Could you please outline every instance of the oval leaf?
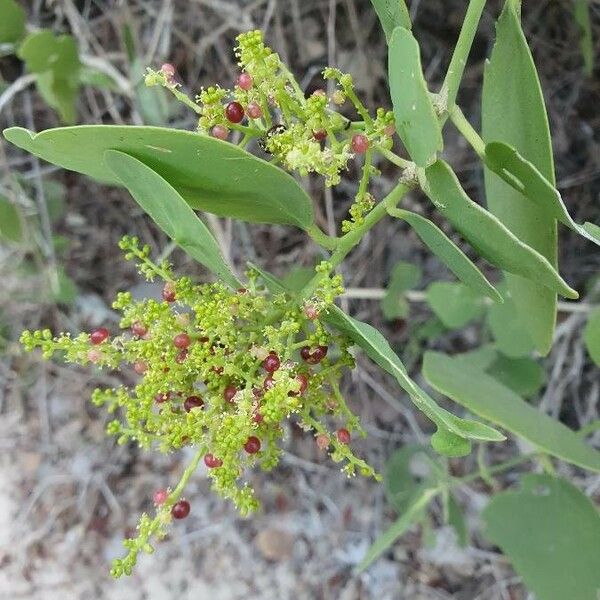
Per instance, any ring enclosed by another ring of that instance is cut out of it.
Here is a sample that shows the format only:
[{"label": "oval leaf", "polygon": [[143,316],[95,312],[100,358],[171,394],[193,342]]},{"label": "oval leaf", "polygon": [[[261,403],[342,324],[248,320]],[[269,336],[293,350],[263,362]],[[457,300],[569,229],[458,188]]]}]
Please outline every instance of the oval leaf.
[{"label": "oval leaf", "polygon": [[486,536],[508,556],[528,587],[539,600],[594,600],[600,589],[600,516],[590,500],[568,481],[548,475],[529,474],[523,477],[522,487],[519,491],[511,490],[495,495],[482,513]]},{"label": "oval leaf", "polygon": [[223,259],[217,243],[208,229],[174,188],[149,167],[132,156],[116,150],[107,150],[104,155],[104,160],[108,168],[112,170],[142,208],[171,239],[193,258],[205,266],[233,288],[238,287],[239,283]]},{"label": "oval leaf", "polygon": [[154,127],[90,125],[52,129],[36,134],[22,128],[11,128],[4,131],[5,138],[12,143],[47,161],[65,168],[85,174],[106,183],[122,184],[104,161],[104,151],[108,149],[120,150],[144,163],[168,182],[192,207],[219,215],[253,222],[287,224],[306,229],[311,226],[313,219],[312,202],[305,192],[289,174],[234,145],[205,135],[178,130]]},{"label": "oval leaf", "polygon": [[587,444],[584,440],[568,427],[536,409],[524,401],[515,393],[492,377],[466,363],[443,354],[434,352],[426,352],[424,359],[423,374],[427,381],[437,390],[463,406],[473,413],[498,425],[527,440],[543,451],[574,464],[600,473],[600,453]]},{"label": "oval leaf", "polygon": [[457,417],[442,408],[408,376],[406,369],[400,359],[393,351],[384,337],[378,330],[367,324],[352,318],[346,314],[336,306],[332,306],[324,318],[326,322],[345,334],[360,347],[364,350],[369,357],[384,370],[396,378],[399,384],[408,394],[414,403],[438,428],[449,439],[451,433],[458,437],[489,441],[501,441],[506,438],[499,432],[485,424]]},{"label": "oval leaf", "polygon": [[461,328],[474,319],[481,316],[484,310],[483,298],[475,293],[469,288],[461,284],[446,282],[434,282],[428,286],[426,293],[426,299],[428,304],[439,319],[450,329],[454,329]]},{"label": "oval leaf", "polygon": [[502,297],[481,272],[463,252],[432,221],[416,213],[401,209],[388,209],[390,214],[407,222],[414,230],[419,237],[436,256],[455,274],[457,278],[474,291],[487,296],[497,302],[503,302]]},{"label": "oval leaf", "polygon": [[429,94],[422,70],[418,43],[410,31],[403,27],[395,27],[389,42],[389,83],[397,131],[413,161],[420,166],[425,167],[443,147],[441,128]]},{"label": "oval leaf", "polygon": [[534,249],[521,241],[493,215],[471,200],[464,191],[452,169],[443,160],[439,160],[425,170],[427,182],[424,190],[438,209],[469,242],[479,254],[491,263],[506,271],[540,284],[569,298],[578,298],[578,293],[567,285],[547,259]]},{"label": "oval leaf", "polygon": [[584,340],[586,348],[593,362],[598,366],[600,366],[600,308],[596,308],[589,316],[584,331]]},{"label": "oval leaf", "polygon": [[[482,104],[482,135],[485,142],[500,141],[511,145],[530,161],[551,184],[555,185],[552,151],[548,121],[538,77],[520,22],[520,0],[507,0],[496,27],[496,41],[489,61],[485,69]],[[556,267],[557,245],[556,221],[550,207],[541,207],[524,201],[523,196],[486,168],[485,183],[488,208],[512,233],[547,259],[552,266]],[[556,316],[556,289],[530,277],[526,280],[509,274],[507,280],[512,297],[525,325],[537,348],[543,355],[551,348]]]},{"label": "oval leaf", "polygon": [[0,13],[3,17],[0,20],[0,44],[13,44],[21,38],[25,31],[25,20],[26,18],[24,9],[14,0],[0,0]]},{"label": "oval leaf", "polygon": [[485,164],[511,186],[536,204],[543,210],[568,227],[596,244],[600,245],[599,227],[589,222],[579,226],[570,216],[559,192],[540,172],[533,164],[520,155],[516,149],[502,142],[489,142],[485,148]]},{"label": "oval leaf", "polygon": [[388,43],[393,31],[397,26],[401,26],[410,31],[412,26],[408,9],[404,0],[370,0],[377,14],[385,34]]}]

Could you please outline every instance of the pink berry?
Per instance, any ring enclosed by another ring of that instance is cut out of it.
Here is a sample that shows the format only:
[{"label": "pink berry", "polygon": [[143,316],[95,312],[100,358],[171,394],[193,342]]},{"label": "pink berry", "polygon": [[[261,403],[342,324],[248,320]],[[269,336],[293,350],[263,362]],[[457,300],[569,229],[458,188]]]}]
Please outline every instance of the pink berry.
[{"label": "pink berry", "polygon": [[361,134],[356,134],[352,137],[351,144],[352,149],[355,153],[360,154],[365,153],[369,147],[369,140],[365,135]]},{"label": "pink berry", "polygon": [[232,123],[239,123],[243,120],[244,116],[244,110],[242,106],[239,102],[233,101],[226,105],[225,110],[225,117]]},{"label": "pink berry", "polygon": [[247,107],[246,111],[250,119],[257,119],[261,117],[263,113],[261,108],[259,104],[255,102],[250,102]]},{"label": "pink berry", "polygon": [[161,70],[164,75],[168,78],[173,78],[176,72],[175,68],[172,64],[168,63],[166,63],[161,66]]},{"label": "pink berry", "polygon": [[328,448],[330,441],[328,436],[324,434],[319,434],[316,438],[316,443],[319,449],[324,450]]},{"label": "pink berry", "polygon": [[229,134],[229,129],[223,125],[217,124],[212,128],[211,132],[212,136],[223,141],[226,140]]},{"label": "pink berry", "polygon": [[173,343],[177,348],[181,349],[185,349],[189,347],[191,343],[191,337],[186,333],[180,333],[173,337]]},{"label": "pink berry", "polygon": [[223,463],[222,464],[222,460],[216,457],[211,453],[207,453],[204,457],[204,462],[207,467],[211,469],[221,467]]},{"label": "pink berry", "polygon": [[306,317],[310,320],[314,320],[318,318],[319,314],[318,310],[314,305],[310,304],[305,304],[304,307],[304,313]]},{"label": "pink berry", "polygon": [[143,374],[147,371],[148,367],[147,363],[143,361],[136,361],[134,364],[134,370],[137,374],[141,375]]},{"label": "pink berry", "polygon": [[265,378],[265,379],[263,383],[263,388],[266,390],[270,390],[275,384],[275,382],[271,374]]},{"label": "pink berry", "polygon": [[348,444],[351,440],[351,436],[350,432],[346,429],[345,428],[341,428],[337,430],[337,437],[340,443],[344,444]]},{"label": "pink berry", "polygon": [[153,501],[155,505],[159,506],[165,503],[168,497],[168,493],[167,490],[163,489],[159,489],[154,493],[153,497]]},{"label": "pink berry", "polygon": [[318,131],[313,131],[313,138],[317,141],[323,141],[327,136],[327,132],[324,130],[316,130]]},{"label": "pink berry", "polygon": [[233,385],[228,385],[225,389],[223,393],[223,395],[224,399],[228,402],[233,402],[233,398],[234,398],[238,391],[237,387]]},{"label": "pink berry", "polygon": [[243,71],[238,77],[237,81],[237,85],[242,89],[246,91],[251,89],[253,85],[253,79],[251,75]]},{"label": "pink berry", "polygon": [[204,403],[201,397],[197,396],[188,396],[184,402],[184,408],[186,412],[190,412],[193,408],[199,408],[203,407]]},{"label": "pink berry", "polygon": [[108,339],[109,335],[109,331],[103,327],[95,329],[91,332],[90,336],[90,340],[92,344],[97,345],[102,343]]},{"label": "pink berry", "polygon": [[189,515],[190,511],[190,503],[186,500],[180,500],[176,503],[175,503],[171,509],[171,513],[174,519],[184,519]]},{"label": "pink berry", "polygon": [[175,359],[178,364],[183,364],[187,358],[189,353],[187,349],[183,349],[177,354]]},{"label": "pink berry", "polygon": [[255,454],[259,451],[261,447],[261,443],[259,439],[255,436],[250,436],[244,445],[245,451],[249,454]]},{"label": "pink berry", "polygon": [[100,361],[103,356],[103,354],[100,350],[96,349],[90,349],[87,354],[87,357],[90,362],[95,363]]},{"label": "pink berry", "polygon": [[272,351],[264,360],[262,364],[263,367],[267,372],[272,373],[279,369],[281,363],[279,357]]},{"label": "pink berry", "polygon": [[174,286],[173,282],[167,282],[164,286],[162,292],[162,296],[165,301],[171,303],[175,301],[176,297]]},{"label": "pink berry", "polygon": [[139,337],[142,337],[146,335],[147,331],[147,329],[142,323],[138,322],[134,322],[131,327],[131,330],[133,334]]}]

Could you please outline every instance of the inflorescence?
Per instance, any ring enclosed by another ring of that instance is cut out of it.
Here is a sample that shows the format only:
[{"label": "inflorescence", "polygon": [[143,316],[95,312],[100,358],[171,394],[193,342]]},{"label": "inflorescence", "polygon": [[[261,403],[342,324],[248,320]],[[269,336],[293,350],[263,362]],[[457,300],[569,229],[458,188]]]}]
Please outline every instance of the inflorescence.
[{"label": "inflorescence", "polygon": [[54,338],[49,330],[22,333],[22,343],[28,351],[39,347],[46,359],[58,354],[69,362],[128,372],[136,384],[93,391],[92,401],[116,416],[107,425],[108,434],[116,436],[119,444],[135,442],[145,449],[156,448],[164,453],[190,446],[197,452],[175,488],[158,490],[154,496],[155,516],[141,515],[137,536],[123,541],[129,554],[113,563],[112,575],[131,574],[139,552],[153,552],[152,539],[164,537],[170,520],[186,518],[190,511],[190,503],[182,497],[185,485],[201,460],[206,465],[214,491],[233,502],[243,516],[257,509],[259,500],[245,478],[249,470],[257,466],[268,471],[277,465],[282,452],[280,443],[286,432],[285,422],[290,419],[306,431],[311,431],[319,448],[329,450],[332,460],[343,463],[343,472],[378,477],[370,466],[354,455],[349,445],[352,431],[364,435],[357,418],[349,410],[339,389],[342,373],[354,365],[345,337],[331,333],[320,319],[343,289],[340,275],[331,276],[331,266],[322,262],[317,268],[318,285],[310,299],[301,304],[286,293],[270,294],[260,282],[260,275],[251,268],[247,274],[248,284],[244,289],[232,290],[221,283],[194,284],[188,277],[175,278],[169,264],[152,262],[148,245],[140,247],[137,238],[124,237],[120,245],[127,259],[136,260],[140,273],[149,280],[163,279],[162,299],[134,300],[129,292],[120,292],[112,306],[122,313],[119,336],[102,327],[73,337],[67,333]]},{"label": "inflorescence", "polygon": [[[352,76],[330,66],[323,71],[324,79],[334,82],[334,91],[329,95],[322,89],[318,89],[307,98],[294,77],[282,62],[279,56],[264,44],[262,33],[256,30],[243,33],[237,37],[238,44],[235,51],[241,71],[234,87],[230,90],[216,85],[203,89],[193,101],[181,91],[173,66],[165,63],[159,71],[148,69],[146,86],[162,85],[199,115],[198,132],[228,141],[232,130],[241,132],[240,145],[245,148],[252,139],[256,139],[260,147],[284,168],[302,175],[313,173],[323,176],[327,185],[337,185],[350,160],[357,155],[364,157],[360,186],[350,213],[350,218],[342,224],[342,232],[348,232],[364,221],[364,217],[374,205],[374,199],[368,191],[369,179],[378,172],[372,163],[374,152],[394,157],[391,151],[395,130],[393,113],[380,107],[373,118],[355,93]],[[337,111],[349,100],[360,119],[353,122]]]}]

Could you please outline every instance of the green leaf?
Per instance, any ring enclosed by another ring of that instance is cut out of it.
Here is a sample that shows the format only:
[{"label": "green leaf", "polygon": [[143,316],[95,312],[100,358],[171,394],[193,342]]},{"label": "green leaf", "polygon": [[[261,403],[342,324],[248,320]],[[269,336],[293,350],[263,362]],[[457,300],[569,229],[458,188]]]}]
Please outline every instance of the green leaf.
[{"label": "green leaf", "polygon": [[[534,165],[554,187],[555,181],[550,133],[543,97],[534,63],[520,24],[520,0],[507,0],[496,27],[496,41],[489,61],[485,68],[482,104],[482,135],[485,142],[498,141],[509,144]],[[525,201],[522,195],[486,168],[485,183],[488,208],[517,238],[541,254],[555,268],[557,259],[557,236],[555,219],[551,209]],[[563,292],[531,277],[524,279],[509,269],[504,269],[510,273],[506,276],[511,295],[524,324],[540,353],[546,354],[551,347],[556,317],[556,291]]]},{"label": "green leaf", "polygon": [[0,14],[2,17],[0,20],[0,44],[13,44],[21,38],[25,31],[25,11],[18,3],[13,0],[0,0]]},{"label": "green leaf", "polygon": [[143,119],[143,123],[147,125],[160,126],[166,125],[168,118],[168,107],[166,91],[162,88],[150,87],[146,86],[144,78],[145,67],[141,59],[135,57],[130,67],[130,71],[134,93],[135,105]]},{"label": "green leaf", "polygon": [[522,278],[527,278],[569,298],[577,298],[578,294],[564,282],[551,263],[533,248],[524,243],[508,229],[493,215],[471,200],[462,188],[452,169],[441,159],[426,169],[427,182],[425,191],[438,209],[469,242],[482,257],[507,272],[517,274]]},{"label": "green leaf", "polygon": [[416,497],[413,502],[390,528],[377,539],[369,549],[363,559],[356,568],[357,573],[363,571],[367,568],[413,525],[421,519],[425,510],[429,504],[438,493],[438,489],[426,489],[421,492],[421,494]]},{"label": "green leaf", "polygon": [[57,273],[58,284],[58,288],[53,295],[53,299],[57,304],[72,305],[75,301],[79,292],[78,288],[75,282],[65,273],[64,269],[60,268]]},{"label": "green leaf", "polygon": [[454,244],[432,221],[416,213],[401,209],[389,209],[388,212],[393,216],[406,221],[415,231],[419,237],[428,247],[456,276],[460,280],[474,291],[489,297],[494,301],[502,302],[502,297],[499,293],[489,282],[481,272],[462,251],[459,247]]},{"label": "green leaf", "polygon": [[502,142],[489,142],[485,148],[485,164],[512,187],[534,202],[537,206],[574,231],[600,246],[600,236],[598,227],[591,223],[577,224],[570,216],[559,192],[540,172],[533,164],[520,155],[516,149]]},{"label": "green leaf", "polygon": [[0,239],[4,239],[16,243],[23,241],[23,233],[19,213],[15,205],[6,197],[0,196]]},{"label": "green leaf", "polygon": [[[432,438],[432,442],[437,444],[438,448],[446,448],[454,452],[461,451],[463,455],[471,449],[468,439],[473,439],[485,441],[501,441],[506,438],[499,432],[485,424],[457,417],[439,406],[436,402],[409,377],[404,366],[399,358],[393,351],[384,337],[378,330],[367,324],[357,320],[347,315],[336,306],[332,306],[324,317],[326,322],[345,334],[356,344],[363,349],[370,358],[383,369],[396,378],[399,384],[408,394],[416,406],[439,428]],[[456,438],[465,438],[460,444]]]},{"label": "green leaf", "polygon": [[580,47],[584,63],[584,70],[587,76],[592,77],[594,68],[594,52],[591,23],[590,18],[590,0],[574,0],[574,16],[576,21],[580,28]]},{"label": "green leaf", "polygon": [[465,547],[468,542],[468,531],[465,516],[454,495],[448,493],[448,524],[452,526],[456,533],[459,545]]},{"label": "green leaf", "polygon": [[418,266],[411,263],[401,261],[395,264],[390,275],[390,279],[386,290],[386,294],[382,300],[382,308],[385,318],[389,320],[407,317],[409,309],[408,304],[402,293],[415,287],[419,282],[422,275],[421,270]]},{"label": "green leaf", "polygon": [[248,261],[248,266],[259,274],[268,290],[274,294],[288,292],[289,290],[281,280],[267,271],[261,268],[252,262]]},{"label": "green leaf", "polygon": [[67,123],[74,123],[77,117],[76,108],[76,101],[78,96],[79,88],[78,81],[69,79],[59,78],[51,71],[47,71],[37,75],[36,80],[36,84],[38,91],[46,103],[57,111],[62,122]]},{"label": "green leaf", "polygon": [[542,451],[579,466],[595,471],[600,473],[600,453],[587,444],[573,431],[561,423],[534,408],[511,390],[477,368],[443,354],[434,352],[427,352],[424,357],[423,376],[437,390],[468,409],[471,412],[498,425],[527,440]]},{"label": "green leaf", "polygon": [[410,31],[412,26],[408,9],[404,0],[370,0],[377,14],[386,37],[388,43],[393,31],[397,26],[401,26]]},{"label": "green leaf", "polygon": [[403,27],[395,27],[389,42],[389,83],[397,131],[413,161],[420,166],[425,167],[443,147],[441,128],[429,94],[422,70],[418,43],[410,31]]},{"label": "green leaf", "polygon": [[208,268],[230,286],[235,288],[239,286],[238,280],[232,273],[222,257],[217,243],[206,226],[197,216],[173,187],[149,167],[134,157],[116,150],[107,150],[103,156],[106,164],[122,182],[139,204],[165,233],[190,256]]},{"label": "green leaf", "polygon": [[298,267],[293,269],[283,277],[282,282],[285,287],[290,291],[299,293],[314,276],[315,274],[315,267]]},{"label": "green leaf", "polygon": [[529,398],[535,395],[541,388],[545,379],[545,373],[542,367],[534,360],[530,358],[510,358],[500,355],[496,360],[487,370],[489,374],[522,397]]},{"label": "green leaf", "polygon": [[433,311],[444,324],[447,328],[454,329],[461,328],[474,319],[478,318],[483,314],[484,308],[482,297],[473,292],[471,289],[461,284],[446,282],[434,282],[428,286],[426,293],[426,298],[429,305]]},{"label": "green leaf", "polygon": [[101,89],[118,92],[119,88],[113,79],[103,72],[92,67],[86,66],[81,66],[79,73],[79,80],[80,84],[90,86]]},{"label": "green leaf", "polygon": [[495,496],[483,511],[485,535],[509,557],[515,569],[538,600],[595,600],[600,589],[600,515],[590,500],[567,480],[546,475],[530,474],[523,477],[521,489],[505,491]]},{"label": "green leaf", "polygon": [[67,169],[82,173],[106,183],[122,185],[120,181],[104,162],[104,151],[108,149],[120,150],[140,160],[172,185],[190,206],[216,214],[253,222],[287,224],[306,229],[313,223],[313,209],[311,199],[290,175],[234,145],[205,135],[179,130],[151,127],[96,125],[52,129],[36,134],[22,128],[11,128],[4,131],[5,138],[12,143],[47,161]]},{"label": "green leaf", "polygon": [[492,366],[499,356],[493,344],[488,344],[471,351],[466,352],[453,356],[454,361],[463,361],[475,368],[485,371]]},{"label": "green leaf", "polygon": [[588,318],[584,331],[584,342],[587,350],[593,362],[598,366],[600,366],[600,308],[597,308],[591,312]]},{"label": "green leaf", "polygon": [[490,305],[487,316],[487,323],[495,340],[497,350],[509,357],[514,358],[524,357],[530,355],[534,348],[534,345],[511,298],[505,294],[505,300],[503,304]]}]

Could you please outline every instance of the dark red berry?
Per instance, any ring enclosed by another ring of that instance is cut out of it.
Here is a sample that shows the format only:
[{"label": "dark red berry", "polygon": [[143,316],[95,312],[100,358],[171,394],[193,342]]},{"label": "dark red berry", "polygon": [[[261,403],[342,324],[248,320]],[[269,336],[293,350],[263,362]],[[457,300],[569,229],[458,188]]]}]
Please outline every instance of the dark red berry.
[{"label": "dark red berry", "polygon": [[306,346],[305,346],[301,348],[300,353],[302,359],[307,362],[311,359],[311,354],[310,347]]},{"label": "dark red berry", "polygon": [[356,134],[352,137],[351,144],[352,149],[355,153],[360,154],[365,153],[369,147],[369,140],[365,135],[361,134]]},{"label": "dark red berry", "polygon": [[349,431],[345,428],[341,428],[337,430],[337,437],[340,443],[345,444],[346,444],[350,443],[351,439],[351,435]]},{"label": "dark red berry", "polygon": [[186,333],[181,333],[176,335],[173,339],[173,343],[177,348],[181,349],[185,349],[189,347],[191,343],[191,337]]},{"label": "dark red berry", "polygon": [[232,123],[239,123],[243,120],[244,116],[244,110],[242,106],[239,102],[233,101],[226,105],[225,110],[225,117]]},{"label": "dark red berry", "polygon": [[253,79],[251,75],[243,71],[238,77],[237,84],[240,88],[246,91],[250,90],[253,85]]},{"label": "dark red berry", "polygon": [[256,423],[260,423],[262,422],[264,418],[262,414],[258,412],[256,412],[253,416],[253,421]]},{"label": "dark red berry", "polygon": [[207,453],[204,457],[204,462],[207,467],[212,469],[213,468],[217,468],[222,466],[222,460],[216,457],[211,453]]},{"label": "dark red berry", "polygon": [[180,500],[175,503],[171,509],[171,513],[174,519],[184,519],[189,515],[190,511],[190,503],[186,500]]},{"label": "dark red berry", "polygon": [[177,354],[175,359],[178,364],[182,364],[187,359],[188,355],[189,354],[187,349],[183,349]]},{"label": "dark red berry", "polygon": [[279,357],[272,351],[264,360],[262,364],[263,368],[268,372],[271,373],[275,372],[280,367],[281,363]]},{"label": "dark red berry", "polygon": [[270,390],[275,384],[275,382],[272,376],[273,375],[268,375],[265,379],[263,383],[263,386],[265,390]]},{"label": "dark red berry", "polygon": [[163,489],[159,489],[154,493],[153,497],[153,501],[155,505],[159,506],[165,503],[168,497],[168,493],[167,490]]},{"label": "dark red berry", "polygon": [[318,363],[325,358],[326,354],[327,354],[328,348],[327,346],[319,346],[312,352],[311,356],[311,360],[314,364]]},{"label": "dark red berry", "polygon": [[165,393],[159,393],[155,395],[155,401],[160,404],[165,402],[171,399],[171,395],[170,391]]},{"label": "dark red berry", "polygon": [[165,301],[170,303],[175,301],[176,295],[173,283],[167,282],[164,286],[162,292],[162,296]]},{"label": "dark red berry", "polygon": [[204,403],[201,397],[197,396],[188,396],[184,402],[184,408],[186,412],[190,412],[192,409],[202,407]]},{"label": "dark red berry", "polygon": [[263,115],[262,110],[259,104],[255,102],[250,102],[247,107],[246,111],[248,115],[249,118],[254,119],[258,119]]},{"label": "dark red berry", "polygon": [[223,125],[217,124],[212,128],[211,132],[212,136],[223,141],[226,140],[229,134],[229,129]]},{"label": "dark red berry", "polygon": [[97,345],[102,343],[108,339],[109,335],[109,331],[103,327],[95,329],[91,332],[90,336],[90,340],[92,344]]},{"label": "dark red berry", "polygon": [[304,394],[307,389],[308,385],[308,378],[306,375],[302,374],[297,374],[296,379],[300,384],[299,393],[300,395]]},{"label": "dark red berry", "polygon": [[238,391],[237,387],[233,385],[230,385],[225,388],[223,395],[224,399],[228,402],[233,402],[233,399],[235,395],[236,395]]},{"label": "dark red berry", "polygon": [[134,322],[131,327],[131,330],[133,334],[139,337],[141,337],[145,336],[148,330],[147,329],[142,323],[138,322]]},{"label": "dark red berry", "polygon": [[327,131],[323,130],[318,130],[313,132],[313,138],[317,141],[323,141],[327,136]]},{"label": "dark red berry", "polygon": [[259,439],[255,436],[250,436],[244,446],[245,451],[249,454],[253,454],[258,453],[261,447],[261,443]]}]

